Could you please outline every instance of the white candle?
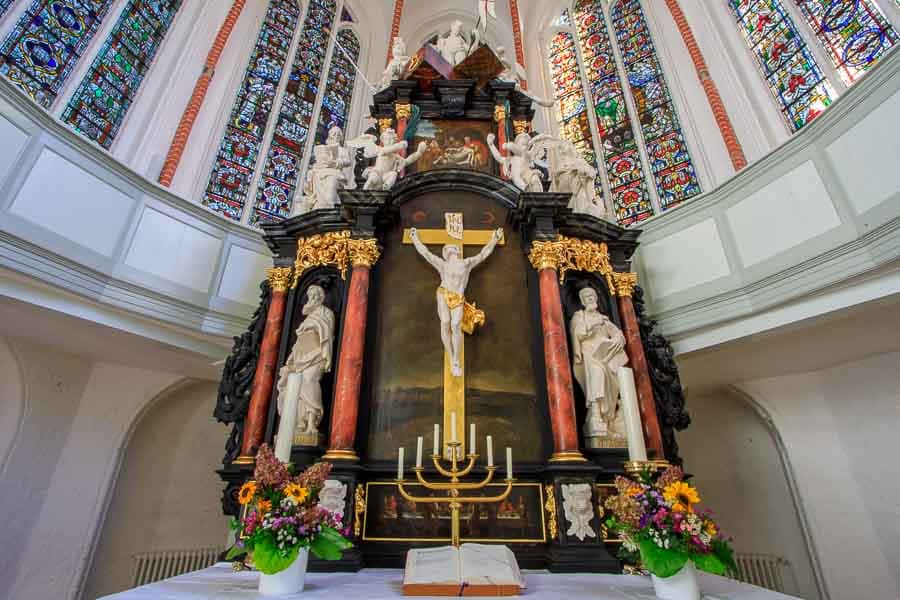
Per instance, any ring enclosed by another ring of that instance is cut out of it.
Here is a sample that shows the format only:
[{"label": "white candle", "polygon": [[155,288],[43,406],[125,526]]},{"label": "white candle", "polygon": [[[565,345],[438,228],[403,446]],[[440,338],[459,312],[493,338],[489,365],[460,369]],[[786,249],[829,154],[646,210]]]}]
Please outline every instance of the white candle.
[{"label": "white candle", "polygon": [[457,422],[456,411],[451,412],[451,442],[457,442]]},{"label": "white candle", "polygon": [[492,436],[486,436],[487,450],[487,459],[489,468],[494,466],[493,456]]},{"label": "white candle", "polygon": [[398,457],[397,478],[399,480],[403,480],[404,462],[404,448],[400,446],[398,453]]},{"label": "white candle", "polygon": [[506,447],[506,461],[507,479],[513,479],[512,462],[512,452],[511,447]]},{"label": "white candle", "polygon": [[470,431],[469,454],[475,454],[476,442],[476,426],[473,422],[470,425]]},{"label": "white candle", "polygon": [[647,456],[635,384],[632,369],[625,367],[620,367],[617,372],[617,377],[620,390],[620,396],[625,424],[629,455],[630,461],[647,461]]},{"label": "white candle", "polygon": [[423,447],[424,439],[422,435],[417,438],[417,444],[416,467],[421,469],[423,458]]},{"label": "white candle", "polygon": [[440,427],[438,424],[434,424],[434,432],[433,451],[433,455],[440,455]]}]

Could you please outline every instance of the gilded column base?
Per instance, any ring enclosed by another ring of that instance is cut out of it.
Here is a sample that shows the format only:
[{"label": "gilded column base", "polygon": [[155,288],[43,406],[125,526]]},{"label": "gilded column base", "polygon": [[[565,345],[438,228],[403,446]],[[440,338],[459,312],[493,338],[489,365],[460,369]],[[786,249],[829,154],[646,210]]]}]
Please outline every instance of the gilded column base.
[{"label": "gilded column base", "polygon": [[251,464],[249,465],[255,464],[255,457],[247,455],[241,455],[231,462],[234,465],[246,465]]},{"label": "gilded column base", "polygon": [[338,460],[351,461],[358,462],[360,459],[354,450],[348,450],[335,449],[331,450],[328,450],[322,459],[327,461]]},{"label": "gilded column base", "polygon": [[580,451],[565,451],[563,452],[556,452],[550,457],[549,462],[553,463],[566,462],[587,462],[587,460]]}]

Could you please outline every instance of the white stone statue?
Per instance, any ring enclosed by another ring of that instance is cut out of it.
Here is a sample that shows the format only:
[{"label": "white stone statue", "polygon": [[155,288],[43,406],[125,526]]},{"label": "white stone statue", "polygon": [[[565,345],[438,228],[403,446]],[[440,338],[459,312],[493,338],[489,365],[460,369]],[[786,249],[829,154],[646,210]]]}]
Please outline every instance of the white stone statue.
[{"label": "white stone statue", "polygon": [[301,208],[298,214],[313,210],[332,208],[340,203],[338,191],[347,187],[347,179],[345,169],[353,165],[353,160],[348,149],[343,144],[343,132],[340,127],[335,126],[330,129],[325,143],[314,147],[314,161],[307,173],[304,185],[304,195]]},{"label": "white stone statue", "polygon": [[280,418],[275,451],[276,456],[284,462],[289,462],[291,449],[295,436],[312,445],[317,444],[318,430],[323,414],[320,381],[323,375],[331,369],[335,320],[334,312],[324,304],[325,292],[319,285],[311,285],[307,292],[307,300],[302,309],[303,319],[296,331],[296,340],[289,356],[279,373],[277,402]]},{"label": "white stone statue", "polygon": [[380,146],[377,138],[371,134],[364,134],[352,140],[347,142],[347,146],[363,148],[365,158],[375,158],[375,165],[365,168],[363,175],[366,179],[363,189],[382,191],[390,190],[399,178],[401,173],[404,168],[416,162],[425,153],[427,146],[425,142],[421,142],[415,152],[405,157],[401,154],[408,148],[408,143],[404,140],[398,142],[396,131],[392,128],[387,128],[380,134]]},{"label": "white stone statue", "polygon": [[392,48],[391,59],[384,71],[383,76],[377,87],[378,91],[383,90],[390,86],[392,81],[400,79],[403,75],[411,58],[407,53],[407,48],[406,44],[402,38],[398,36],[393,40]]},{"label": "white stone statue", "polygon": [[583,309],[574,312],[570,324],[570,333],[573,351],[573,364],[575,377],[584,392],[587,408],[585,431],[590,446],[592,439],[624,440],[624,418],[619,407],[619,395],[617,369],[629,363],[625,349],[625,337],[620,329],[598,310],[598,294],[593,288],[585,287],[578,293]]},{"label": "white stone statue", "polygon": [[591,485],[587,483],[563,484],[561,488],[563,499],[564,515],[569,524],[567,535],[573,535],[581,541],[588,537],[595,538],[596,534],[590,524],[593,515],[592,494]]},{"label": "white stone statue", "polygon": [[335,479],[329,479],[324,482],[323,488],[319,491],[319,505],[333,513],[343,515],[345,507],[347,491],[347,484]]},{"label": "white stone statue", "polygon": [[458,20],[452,23],[449,32],[438,37],[437,42],[435,45],[441,55],[450,65],[454,67],[462,62],[470,54],[470,42],[462,32],[462,22]]},{"label": "white stone statue", "polygon": [[528,133],[522,133],[517,135],[514,141],[504,143],[503,148],[509,155],[503,156],[494,144],[496,136],[492,133],[485,139],[493,157],[501,166],[504,176],[510,178],[514,185],[524,191],[533,192],[543,192],[539,170],[533,168],[536,160],[541,158],[546,148],[546,143],[556,139],[546,134],[539,135],[532,138]]},{"label": "white stone statue", "polygon": [[614,217],[608,206],[601,201],[596,192],[595,181],[597,174],[596,169],[585,160],[572,142],[568,140],[558,140],[549,151],[549,162],[551,181],[550,191],[570,193],[571,197],[568,206],[573,212],[587,214],[598,218],[615,221]]},{"label": "white stone statue", "polygon": [[496,78],[502,81],[512,82],[516,84],[515,90],[523,94],[539,105],[545,107],[550,108],[554,106],[555,100],[548,100],[538,97],[523,89],[521,85],[521,81],[526,79],[526,75],[523,68],[516,62],[512,62],[506,56],[506,52],[504,46],[499,46],[493,51],[503,67],[503,71]]},{"label": "white stone statue", "polygon": [[429,251],[419,238],[416,228],[410,228],[410,238],[415,248],[422,257],[437,270],[440,276],[440,284],[436,291],[437,311],[441,328],[441,338],[445,351],[451,360],[451,373],[457,377],[462,376],[462,368],[460,354],[463,342],[462,322],[466,305],[465,292],[471,272],[489,257],[503,236],[502,227],[495,230],[491,239],[476,256],[463,259],[460,247],[448,244],[442,247],[442,259]]}]

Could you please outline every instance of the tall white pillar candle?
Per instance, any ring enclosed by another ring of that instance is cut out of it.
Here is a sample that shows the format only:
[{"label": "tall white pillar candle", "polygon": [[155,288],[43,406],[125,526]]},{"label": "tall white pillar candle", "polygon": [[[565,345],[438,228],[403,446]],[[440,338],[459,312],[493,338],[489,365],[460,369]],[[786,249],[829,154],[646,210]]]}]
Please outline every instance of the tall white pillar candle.
[{"label": "tall white pillar candle", "polygon": [[486,436],[487,452],[487,460],[489,468],[494,466],[493,455],[492,436],[488,435]]},{"label": "tall white pillar candle", "polygon": [[620,395],[625,424],[629,456],[630,461],[647,461],[647,456],[635,384],[632,369],[625,367],[620,367],[617,372],[617,377],[620,390]]},{"label": "tall white pillar candle", "polygon": [[440,455],[440,427],[438,424],[434,424],[434,432],[433,451],[433,455]]},{"label": "tall white pillar candle", "polygon": [[[289,464],[296,425],[298,402],[282,401],[283,410],[280,414],[280,421],[277,433],[274,452],[275,456],[282,462]],[[300,387],[302,380],[300,373],[291,373],[288,377],[288,383],[284,390],[285,398],[298,398],[300,394]]]},{"label": "tall white pillar candle", "polygon": [[468,453],[471,454],[475,454],[476,442],[476,427],[474,423],[470,424],[469,448]]},{"label": "tall white pillar candle", "polygon": [[512,462],[512,452],[511,447],[506,447],[506,461],[507,479],[513,479]]},{"label": "tall white pillar candle", "polygon": [[417,444],[416,467],[421,469],[423,458],[423,449],[424,439],[422,435],[417,438]]},{"label": "tall white pillar candle", "polygon": [[455,410],[454,412],[451,412],[451,431],[450,442],[457,442],[457,418]]},{"label": "tall white pillar candle", "polygon": [[404,462],[404,448],[400,447],[398,451],[398,456],[397,479],[399,480],[403,480]]}]

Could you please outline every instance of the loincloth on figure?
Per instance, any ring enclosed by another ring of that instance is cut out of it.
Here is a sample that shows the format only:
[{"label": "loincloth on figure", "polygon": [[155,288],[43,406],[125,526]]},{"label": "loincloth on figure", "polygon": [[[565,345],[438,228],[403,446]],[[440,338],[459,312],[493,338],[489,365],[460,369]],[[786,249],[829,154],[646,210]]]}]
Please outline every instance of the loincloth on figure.
[{"label": "loincloth on figure", "polygon": [[467,302],[463,294],[451,291],[441,286],[436,290],[450,310],[463,306],[463,316],[461,324],[461,328],[465,333],[470,335],[474,333],[475,327],[485,324],[486,316],[483,310],[477,309],[474,303]]}]

